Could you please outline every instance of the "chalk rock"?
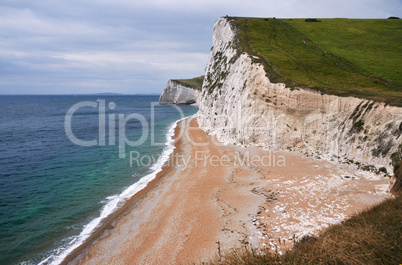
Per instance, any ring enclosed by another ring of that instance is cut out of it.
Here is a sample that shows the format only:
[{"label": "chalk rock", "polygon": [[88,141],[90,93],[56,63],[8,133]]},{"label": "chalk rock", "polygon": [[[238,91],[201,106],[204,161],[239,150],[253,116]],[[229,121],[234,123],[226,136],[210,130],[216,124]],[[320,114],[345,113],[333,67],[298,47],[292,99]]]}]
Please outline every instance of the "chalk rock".
[{"label": "chalk rock", "polygon": [[267,76],[263,65],[253,60],[253,56],[243,51],[237,37],[237,28],[230,19],[220,18],[215,23],[213,33],[213,45],[210,52],[197,117],[200,127],[208,133],[216,136],[218,140],[226,144],[235,144],[259,146],[273,150],[277,149],[297,151],[310,156],[318,156],[322,159],[354,163],[364,168],[377,170],[383,166],[392,173],[392,160],[399,155],[402,144],[402,108],[387,105],[383,103],[352,97],[341,97],[333,95],[323,94],[315,90],[298,88],[291,89],[282,83],[272,83]]},{"label": "chalk rock", "polygon": [[187,86],[184,85],[174,80],[169,80],[163,92],[160,97],[159,102],[161,104],[175,104],[182,105],[195,104],[199,102],[200,92],[200,91],[191,87]]}]

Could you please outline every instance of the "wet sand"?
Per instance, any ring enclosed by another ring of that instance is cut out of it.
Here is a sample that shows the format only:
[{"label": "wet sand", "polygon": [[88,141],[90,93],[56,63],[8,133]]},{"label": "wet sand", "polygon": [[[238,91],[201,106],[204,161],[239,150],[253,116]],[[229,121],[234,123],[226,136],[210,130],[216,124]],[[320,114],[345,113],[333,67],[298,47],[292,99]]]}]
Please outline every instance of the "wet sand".
[{"label": "wet sand", "polygon": [[[180,122],[176,132],[176,148],[169,162],[148,187],[128,202],[119,212],[112,216],[91,240],[67,259],[65,263],[77,264],[184,264],[199,263],[209,260],[218,254],[218,244],[222,252],[231,248],[247,245],[254,247],[267,247],[277,251],[282,251],[292,246],[294,238],[299,238],[307,234],[314,235],[331,224],[337,223],[351,215],[383,200],[387,197],[388,178],[377,176],[367,172],[360,172],[350,166],[304,157],[300,154],[285,151],[273,152],[256,147],[223,146],[215,143],[212,138],[198,128],[197,120],[193,118]],[[184,134],[180,136],[179,128],[183,129]]]}]

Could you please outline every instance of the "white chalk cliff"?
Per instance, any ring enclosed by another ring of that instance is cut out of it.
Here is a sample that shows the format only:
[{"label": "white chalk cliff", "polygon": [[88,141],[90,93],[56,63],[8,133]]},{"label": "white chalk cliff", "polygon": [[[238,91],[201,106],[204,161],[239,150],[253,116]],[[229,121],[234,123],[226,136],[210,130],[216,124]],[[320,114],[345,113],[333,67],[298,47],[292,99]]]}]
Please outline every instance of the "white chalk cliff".
[{"label": "white chalk cliff", "polygon": [[402,151],[402,108],[390,106],[372,101],[351,97],[341,97],[323,94],[314,90],[302,89],[291,89],[280,83],[271,83],[266,74],[263,65],[252,61],[252,56],[238,49],[235,28],[227,18],[220,18],[215,23],[213,33],[213,46],[210,52],[203,85],[198,115],[198,121],[201,128],[221,141],[227,144],[237,144],[261,146],[271,149],[284,149],[298,151],[305,154],[331,160],[354,163],[364,168],[373,170],[386,169],[388,173],[392,172],[391,160],[399,159]]},{"label": "white chalk cliff", "polygon": [[159,102],[161,104],[194,104],[199,102],[200,96],[200,91],[194,88],[185,85],[177,81],[173,80],[168,80],[167,84],[163,92],[160,97]]}]

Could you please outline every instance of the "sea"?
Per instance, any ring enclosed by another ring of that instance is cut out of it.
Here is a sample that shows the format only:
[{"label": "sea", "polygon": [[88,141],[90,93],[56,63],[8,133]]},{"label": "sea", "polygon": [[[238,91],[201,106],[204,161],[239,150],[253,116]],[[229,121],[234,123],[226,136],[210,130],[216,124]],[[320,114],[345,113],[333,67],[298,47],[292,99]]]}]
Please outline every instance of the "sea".
[{"label": "sea", "polygon": [[127,200],[153,179],[173,150],[173,140],[174,128],[178,120],[196,113],[199,108],[192,106],[170,106],[157,104],[159,96],[109,95],[29,95],[7,96],[0,96],[0,264],[58,264],[70,253],[87,239],[101,223],[103,219],[118,209]]}]

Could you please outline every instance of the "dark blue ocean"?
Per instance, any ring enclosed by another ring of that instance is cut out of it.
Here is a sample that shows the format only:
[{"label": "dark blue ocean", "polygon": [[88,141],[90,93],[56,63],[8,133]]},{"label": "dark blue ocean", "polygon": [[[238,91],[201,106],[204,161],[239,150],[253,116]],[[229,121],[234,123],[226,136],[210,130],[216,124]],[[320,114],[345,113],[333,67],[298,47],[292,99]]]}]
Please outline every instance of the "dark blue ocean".
[{"label": "dark blue ocean", "polygon": [[[198,108],[190,106],[162,106],[151,102],[158,102],[158,96],[135,96],[67,95],[65,96],[0,96],[0,264],[35,264],[56,262],[61,257],[84,240],[93,230],[101,220],[117,208],[140,187],[145,185],[160,167],[155,161],[168,154],[166,150],[173,147],[167,142],[172,131],[172,124],[179,119],[196,113]],[[89,146],[76,145],[66,134],[66,128],[70,128],[73,136]],[[130,167],[130,152],[135,152],[136,156],[144,157],[142,164],[133,163]],[[128,142],[122,146],[119,137],[124,135]],[[65,116],[70,109],[71,126]],[[78,106],[75,111],[71,111],[72,106]],[[104,112],[99,111],[105,105]],[[148,131],[143,125],[148,124]]]}]

